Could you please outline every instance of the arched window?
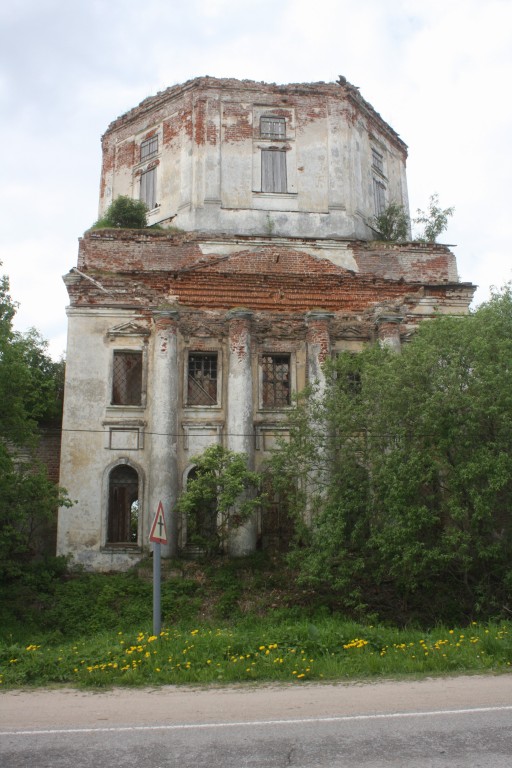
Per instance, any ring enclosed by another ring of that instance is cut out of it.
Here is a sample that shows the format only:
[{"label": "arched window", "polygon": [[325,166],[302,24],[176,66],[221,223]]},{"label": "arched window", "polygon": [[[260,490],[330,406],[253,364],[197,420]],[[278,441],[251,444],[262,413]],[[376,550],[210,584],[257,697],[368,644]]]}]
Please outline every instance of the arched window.
[{"label": "arched window", "polygon": [[114,544],[122,543],[131,544],[137,544],[138,536],[139,496],[139,479],[136,470],[127,465],[119,465],[112,469],[109,476],[109,495],[108,512],[107,543]]}]

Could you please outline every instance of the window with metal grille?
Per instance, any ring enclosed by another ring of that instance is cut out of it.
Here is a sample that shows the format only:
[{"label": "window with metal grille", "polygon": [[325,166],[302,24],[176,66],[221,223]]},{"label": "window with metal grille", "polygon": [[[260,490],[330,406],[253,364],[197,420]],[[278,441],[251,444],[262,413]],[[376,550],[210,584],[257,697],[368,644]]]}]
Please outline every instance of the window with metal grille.
[{"label": "window with metal grille", "polygon": [[158,153],[158,136],[154,136],[142,142],[140,146],[140,160],[141,162],[150,158],[154,156]]},{"label": "window with metal grille", "polygon": [[261,138],[280,139],[285,139],[286,124],[284,118],[269,116],[264,116],[260,118],[260,134]]},{"label": "window with metal grille", "polygon": [[139,486],[138,475],[135,469],[126,465],[120,465],[111,470],[109,477],[109,499],[107,533],[107,543],[115,544],[124,543],[136,544],[138,539],[139,498]]},{"label": "window with metal grille", "polygon": [[216,405],[218,400],[217,390],[218,372],[218,362],[217,353],[194,353],[190,352],[188,356],[187,402],[187,405],[198,405],[207,406]]},{"label": "window with metal grille", "polygon": [[156,195],[156,167],[142,172],[140,179],[140,198],[146,205],[149,211],[157,206]]},{"label": "window with metal grille", "polygon": [[372,148],[372,165],[374,169],[375,169],[380,173],[384,175],[384,164],[383,155],[374,148]]},{"label": "window with metal grille", "polygon": [[273,193],[287,193],[286,157],[286,150],[267,149],[261,151],[262,163],[262,191]]},{"label": "window with metal grille", "polygon": [[373,178],[374,206],[376,215],[380,215],[384,211],[386,207],[386,201],[385,196],[386,188],[384,183],[378,179]]},{"label": "window with metal grille", "polygon": [[261,356],[260,361],[262,376],[262,403],[263,407],[280,407],[290,405],[290,355],[265,354]]},{"label": "window with metal grille", "polygon": [[113,372],[112,405],[141,405],[142,399],[142,352],[134,351],[122,351],[116,350],[113,356]]}]

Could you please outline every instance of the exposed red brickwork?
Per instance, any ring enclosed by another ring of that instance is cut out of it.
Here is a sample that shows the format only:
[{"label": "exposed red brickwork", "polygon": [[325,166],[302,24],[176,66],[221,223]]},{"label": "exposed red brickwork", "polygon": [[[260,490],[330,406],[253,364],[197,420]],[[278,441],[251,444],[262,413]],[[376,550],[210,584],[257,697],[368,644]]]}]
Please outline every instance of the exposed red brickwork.
[{"label": "exposed red brickwork", "polygon": [[[358,89],[346,81],[335,83],[324,82],[278,85],[243,80],[199,77],[182,84],[171,87],[143,101],[139,105],[111,123],[106,133],[117,131],[141,119],[147,121],[148,125],[155,124],[162,117],[165,106],[172,100],[179,104],[191,99],[193,93],[200,92],[208,98],[215,99],[229,92],[236,94],[239,100],[267,104],[274,99],[276,105],[282,105],[284,98],[290,107],[299,109],[306,101],[311,105],[311,99],[315,99],[315,108],[306,110],[305,115],[313,121],[319,115],[314,109],[325,111],[327,101],[334,99],[345,102],[345,111],[348,119],[352,114],[355,121],[361,115],[368,124],[375,126],[376,130],[385,134],[389,141],[406,157],[407,149],[405,144],[396,133],[361,95]],[[231,140],[236,141],[243,137],[245,130],[251,131],[245,117],[235,122]]]},{"label": "exposed red brickwork", "polygon": [[117,147],[116,158],[116,169],[127,167],[131,169],[136,161],[135,156],[135,141],[127,141]]},{"label": "exposed red brickwork", "polygon": [[234,317],[230,319],[229,328],[229,342],[231,351],[237,355],[239,361],[245,359],[250,352],[250,318],[246,317]]},{"label": "exposed red brickwork", "polygon": [[37,458],[47,467],[49,479],[58,485],[59,479],[60,453],[61,447],[61,424],[51,424],[40,428],[40,439],[37,447],[36,454]]},{"label": "exposed red brickwork", "polygon": [[331,348],[330,344],[329,319],[320,317],[309,317],[307,321],[308,325],[307,338],[308,342],[319,346],[318,360],[321,364],[329,357]]},{"label": "exposed red brickwork", "polygon": [[252,109],[245,109],[241,104],[224,105],[223,116],[223,134],[225,142],[234,142],[241,141],[252,138],[253,131],[252,126]]},{"label": "exposed red brickwork", "polygon": [[199,146],[206,143],[206,118],[207,100],[204,98],[195,101],[194,108],[194,141]]}]

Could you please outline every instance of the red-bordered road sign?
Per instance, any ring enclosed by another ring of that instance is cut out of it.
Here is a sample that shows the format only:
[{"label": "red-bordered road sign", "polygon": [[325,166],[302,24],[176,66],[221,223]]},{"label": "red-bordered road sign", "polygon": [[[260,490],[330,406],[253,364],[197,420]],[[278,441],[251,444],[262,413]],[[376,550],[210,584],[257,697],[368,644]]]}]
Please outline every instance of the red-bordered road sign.
[{"label": "red-bordered road sign", "polygon": [[166,526],[163,506],[160,500],[152,526],[149,538],[150,542],[165,544],[168,543]]}]

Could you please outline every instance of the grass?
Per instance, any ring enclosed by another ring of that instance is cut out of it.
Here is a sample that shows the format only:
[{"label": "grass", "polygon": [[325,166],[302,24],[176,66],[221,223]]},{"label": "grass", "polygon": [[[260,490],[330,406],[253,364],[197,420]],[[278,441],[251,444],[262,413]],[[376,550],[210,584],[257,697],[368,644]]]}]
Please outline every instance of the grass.
[{"label": "grass", "polygon": [[61,684],[83,687],[281,682],[327,681],[482,672],[509,671],[512,663],[512,621],[471,621],[467,627],[438,625],[429,629],[414,627],[398,628],[369,617],[357,622],[340,613],[332,613],[317,594],[298,588],[290,573],[283,573],[283,565],[261,554],[248,559],[210,563],[176,562],[162,585],[163,632],[157,637],[151,635],[152,591],[150,564],[127,574],[67,574],[60,563],[40,566],[28,574],[24,582],[0,589],[0,689]]},{"label": "grass", "polygon": [[430,632],[358,625],[331,616],[314,624],[303,621],[242,620],[231,624],[164,628],[158,638],[145,629],[138,632],[100,632],[92,636],[64,642],[42,637],[27,645],[5,641],[0,646],[0,685],[2,689],[26,686],[38,686],[58,683],[86,687],[227,683],[328,681],[411,675],[428,675],[509,670],[512,662],[512,623],[482,625],[474,624],[466,629],[448,629],[440,627]]}]

